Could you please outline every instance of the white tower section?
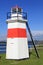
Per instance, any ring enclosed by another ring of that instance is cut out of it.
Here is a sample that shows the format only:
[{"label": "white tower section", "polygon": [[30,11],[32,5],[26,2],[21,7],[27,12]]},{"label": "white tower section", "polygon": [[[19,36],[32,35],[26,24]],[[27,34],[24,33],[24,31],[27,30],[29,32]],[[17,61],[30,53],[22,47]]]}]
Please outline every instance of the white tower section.
[{"label": "white tower section", "polygon": [[26,25],[27,19],[26,18],[26,14],[22,12],[22,9],[18,7],[15,7],[11,9],[11,13],[8,13],[8,17],[6,21],[7,21],[8,25],[7,37],[7,41],[6,54],[6,59],[20,59],[29,58],[28,45],[27,37],[26,30]]}]

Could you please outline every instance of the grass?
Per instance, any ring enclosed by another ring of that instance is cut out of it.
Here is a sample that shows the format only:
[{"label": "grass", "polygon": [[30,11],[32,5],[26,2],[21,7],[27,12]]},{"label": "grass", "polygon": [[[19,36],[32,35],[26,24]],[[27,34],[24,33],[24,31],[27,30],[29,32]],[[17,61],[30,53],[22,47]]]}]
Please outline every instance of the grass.
[{"label": "grass", "polygon": [[38,50],[40,57],[39,59],[37,58],[34,50],[31,51],[30,58],[28,59],[22,60],[16,61],[18,60],[6,60],[5,58],[5,54],[0,54],[1,58],[0,61],[0,65],[43,65],[43,49],[40,49]]}]

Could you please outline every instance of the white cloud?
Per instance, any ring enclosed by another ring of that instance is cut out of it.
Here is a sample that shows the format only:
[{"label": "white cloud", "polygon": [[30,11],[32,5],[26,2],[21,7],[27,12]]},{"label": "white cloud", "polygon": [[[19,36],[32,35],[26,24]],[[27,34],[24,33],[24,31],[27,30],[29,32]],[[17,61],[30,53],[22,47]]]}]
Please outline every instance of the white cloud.
[{"label": "white cloud", "polygon": [[38,35],[43,35],[43,31],[32,31],[32,34],[33,36]]},{"label": "white cloud", "polygon": [[6,35],[1,35],[0,37],[0,41],[6,41]]},{"label": "white cloud", "polygon": [[[31,31],[33,38],[33,39],[38,40],[43,40],[43,31]],[[30,41],[30,35],[28,33],[28,38]]]}]

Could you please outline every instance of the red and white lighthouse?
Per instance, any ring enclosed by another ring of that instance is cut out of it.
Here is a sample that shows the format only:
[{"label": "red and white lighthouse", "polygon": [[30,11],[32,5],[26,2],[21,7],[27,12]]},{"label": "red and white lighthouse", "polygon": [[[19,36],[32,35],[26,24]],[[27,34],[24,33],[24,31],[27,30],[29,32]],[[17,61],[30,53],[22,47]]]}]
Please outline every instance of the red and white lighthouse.
[{"label": "red and white lighthouse", "polygon": [[26,30],[26,21],[27,23],[26,13],[24,13],[22,9],[16,6],[16,7],[11,8],[11,13],[10,11],[7,15],[7,20],[6,20],[8,24],[7,38],[7,42],[6,53],[6,59],[20,59],[29,58],[28,47],[27,37]]}]

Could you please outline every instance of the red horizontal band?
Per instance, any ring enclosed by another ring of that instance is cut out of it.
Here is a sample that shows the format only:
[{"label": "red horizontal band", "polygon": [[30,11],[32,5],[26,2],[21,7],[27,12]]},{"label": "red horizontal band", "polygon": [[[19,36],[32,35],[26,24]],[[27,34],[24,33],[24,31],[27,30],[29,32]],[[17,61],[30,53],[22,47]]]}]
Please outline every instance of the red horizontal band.
[{"label": "red horizontal band", "polygon": [[8,33],[7,37],[10,38],[22,37],[21,38],[27,37],[26,33],[26,29],[20,28],[15,28],[11,29],[8,29]]}]

